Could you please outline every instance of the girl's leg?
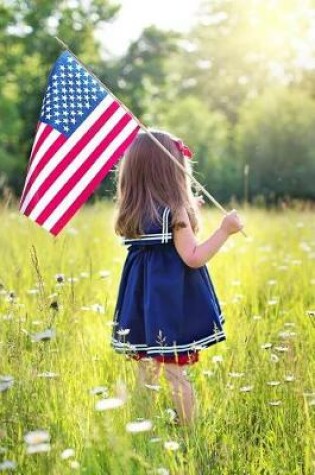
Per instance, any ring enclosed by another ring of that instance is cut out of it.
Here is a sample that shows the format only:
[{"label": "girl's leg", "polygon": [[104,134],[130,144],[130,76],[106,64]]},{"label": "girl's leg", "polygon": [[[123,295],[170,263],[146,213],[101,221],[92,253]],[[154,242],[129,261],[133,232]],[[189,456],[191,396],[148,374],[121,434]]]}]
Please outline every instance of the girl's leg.
[{"label": "girl's leg", "polygon": [[164,366],[166,378],[170,384],[174,402],[179,418],[180,424],[185,425],[190,425],[195,421],[196,415],[196,402],[194,390],[184,371],[185,369],[185,365],[180,366],[172,363],[166,363]]},{"label": "girl's leg", "polygon": [[161,364],[154,359],[150,360],[144,360],[140,359],[138,362],[138,371],[136,383],[137,385],[135,396],[134,406],[136,407],[138,413],[143,417],[151,418],[154,414],[155,405],[158,391],[153,388],[149,388],[145,385],[156,386],[159,384],[159,378],[161,369]]}]

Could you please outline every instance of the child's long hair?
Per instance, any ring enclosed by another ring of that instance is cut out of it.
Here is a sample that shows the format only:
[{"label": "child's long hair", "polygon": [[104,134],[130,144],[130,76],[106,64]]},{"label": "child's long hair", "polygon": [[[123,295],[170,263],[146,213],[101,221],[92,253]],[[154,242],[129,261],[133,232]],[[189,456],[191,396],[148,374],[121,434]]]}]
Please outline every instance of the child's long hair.
[{"label": "child's long hair", "polygon": [[[191,189],[188,177],[154,142],[146,133],[139,133],[120,162],[118,172],[118,182],[116,198],[118,206],[118,213],[115,224],[115,232],[119,235],[130,238],[134,238],[144,233],[143,228],[145,220],[149,219],[154,222],[161,222],[158,212],[158,206],[169,206],[172,214],[172,228],[183,226],[178,220],[178,211],[180,207],[185,207],[187,211],[192,228],[195,233],[198,229],[198,222],[197,209]],[[176,146],[173,138],[167,132],[151,131],[160,143],[190,172],[191,168],[189,161]]]}]

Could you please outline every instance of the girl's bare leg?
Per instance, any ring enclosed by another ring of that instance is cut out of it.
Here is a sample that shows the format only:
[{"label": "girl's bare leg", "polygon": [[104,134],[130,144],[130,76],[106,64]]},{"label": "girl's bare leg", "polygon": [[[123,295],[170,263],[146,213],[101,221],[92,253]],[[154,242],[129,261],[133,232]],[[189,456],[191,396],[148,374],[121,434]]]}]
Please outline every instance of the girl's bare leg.
[{"label": "girl's bare leg", "polygon": [[194,390],[184,371],[185,371],[185,366],[181,366],[171,363],[167,363],[164,365],[165,375],[170,385],[174,402],[179,417],[180,425],[191,425],[195,420],[197,407]]},{"label": "girl's bare leg", "polygon": [[136,399],[135,403],[138,407],[138,411],[146,417],[150,418],[153,414],[152,409],[154,410],[157,396],[159,391],[154,388],[149,388],[145,385],[154,386],[159,386],[159,378],[161,369],[161,364],[152,358],[151,360],[139,360],[138,365],[137,384]]}]

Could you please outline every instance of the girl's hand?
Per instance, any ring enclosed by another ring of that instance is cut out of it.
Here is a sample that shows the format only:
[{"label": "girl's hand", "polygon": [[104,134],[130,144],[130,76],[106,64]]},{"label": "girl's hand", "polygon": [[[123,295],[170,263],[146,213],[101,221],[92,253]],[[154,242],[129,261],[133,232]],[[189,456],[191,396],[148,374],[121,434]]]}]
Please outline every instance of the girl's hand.
[{"label": "girl's hand", "polygon": [[235,209],[234,209],[228,213],[223,219],[221,223],[220,227],[226,234],[230,235],[238,232],[241,231],[244,226],[242,222],[241,223],[240,218]]},{"label": "girl's hand", "polygon": [[201,207],[204,203],[205,205],[205,203],[204,199],[202,195],[199,195],[194,197],[196,201],[197,206]]}]

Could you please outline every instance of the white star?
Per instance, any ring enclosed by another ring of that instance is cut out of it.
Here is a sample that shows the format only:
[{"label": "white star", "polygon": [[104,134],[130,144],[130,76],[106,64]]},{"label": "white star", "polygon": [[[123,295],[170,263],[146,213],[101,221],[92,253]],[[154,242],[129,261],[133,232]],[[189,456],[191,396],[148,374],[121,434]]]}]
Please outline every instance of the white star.
[{"label": "white star", "polygon": [[63,65],[61,65],[60,68],[63,72],[65,70],[65,66]]},{"label": "white star", "polygon": [[74,125],[76,121],[75,118],[71,118],[70,121],[70,123],[71,121]]},{"label": "white star", "polygon": [[46,117],[49,121],[51,118],[51,114],[47,113],[49,114],[46,114]]},{"label": "white star", "polygon": [[61,122],[61,120],[60,119],[56,119],[55,122],[58,126]]},{"label": "white star", "polygon": [[93,95],[92,94],[92,99],[96,101],[97,100],[97,96]]},{"label": "white star", "polygon": [[76,113],[80,116],[84,115],[83,111],[81,110],[80,110]]},{"label": "white star", "polygon": [[64,130],[67,132],[70,130],[68,126],[64,126]]},{"label": "white star", "polygon": [[90,103],[88,102],[87,102],[83,105],[88,108],[90,107]]}]

